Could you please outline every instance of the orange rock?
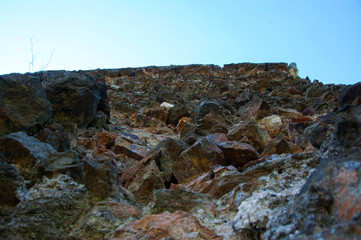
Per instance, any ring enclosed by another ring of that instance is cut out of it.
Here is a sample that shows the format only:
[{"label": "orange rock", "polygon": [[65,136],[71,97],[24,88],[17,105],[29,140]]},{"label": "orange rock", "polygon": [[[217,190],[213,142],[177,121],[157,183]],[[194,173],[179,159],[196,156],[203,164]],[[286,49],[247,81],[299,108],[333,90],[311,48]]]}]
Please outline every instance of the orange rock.
[{"label": "orange rock", "polygon": [[180,133],[181,132],[183,128],[186,124],[191,122],[191,118],[189,117],[182,117],[178,122],[177,126],[176,128],[178,133]]},{"label": "orange rock", "polygon": [[96,143],[94,139],[92,138],[83,138],[85,139],[78,140],[77,143],[78,145],[83,146],[88,149],[94,150],[96,147]]},{"label": "orange rock", "polygon": [[95,141],[98,146],[104,146],[108,148],[109,148],[113,145],[114,145],[117,135],[113,133],[105,131],[101,132],[100,132],[94,136]]},{"label": "orange rock", "polygon": [[210,230],[201,225],[193,215],[189,213],[181,211],[178,211],[173,213],[167,213],[156,215],[147,215],[139,220],[132,222],[120,227],[116,230],[111,238],[113,240],[120,239],[124,240],[143,239],[155,240],[164,239],[194,239],[217,240],[223,239],[212,230]]},{"label": "orange rock", "polygon": [[291,120],[292,124],[296,124],[306,122],[312,121],[312,118],[309,116],[295,116],[291,118]]}]

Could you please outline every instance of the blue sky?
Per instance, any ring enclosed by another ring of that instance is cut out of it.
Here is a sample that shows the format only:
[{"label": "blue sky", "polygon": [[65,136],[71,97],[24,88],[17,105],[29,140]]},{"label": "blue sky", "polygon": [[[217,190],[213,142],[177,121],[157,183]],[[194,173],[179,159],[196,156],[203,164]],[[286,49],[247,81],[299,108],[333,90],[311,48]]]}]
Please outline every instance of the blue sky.
[{"label": "blue sky", "polygon": [[40,70],[47,63],[54,48],[54,54],[46,70],[73,70],[84,69],[134,67],[154,65],[211,64],[219,65],[243,62],[297,62],[300,76],[319,80],[324,83],[337,83],[352,84],[361,80],[361,0],[248,0],[221,0],[215,1],[191,0],[155,0],[103,1],[64,0],[60,1],[22,0],[0,0],[0,74],[29,71],[29,64],[31,60],[30,39],[33,38],[33,46],[36,57],[34,63],[35,70]]}]

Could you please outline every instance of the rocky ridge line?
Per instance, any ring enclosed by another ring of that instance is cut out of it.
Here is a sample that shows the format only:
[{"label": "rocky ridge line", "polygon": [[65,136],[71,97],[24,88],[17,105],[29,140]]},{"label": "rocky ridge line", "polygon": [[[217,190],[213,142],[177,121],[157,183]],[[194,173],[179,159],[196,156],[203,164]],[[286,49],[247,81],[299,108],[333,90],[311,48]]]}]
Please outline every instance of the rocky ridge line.
[{"label": "rocky ridge line", "polygon": [[242,63],[222,66],[198,65],[112,69],[85,71],[49,71],[30,74],[10,74],[0,76],[0,239],[252,239],[357,239],[361,234],[360,156],[361,116],[361,84],[349,85],[325,85],[319,82],[300,78],[295,64],[277,63],[252,64]]}]

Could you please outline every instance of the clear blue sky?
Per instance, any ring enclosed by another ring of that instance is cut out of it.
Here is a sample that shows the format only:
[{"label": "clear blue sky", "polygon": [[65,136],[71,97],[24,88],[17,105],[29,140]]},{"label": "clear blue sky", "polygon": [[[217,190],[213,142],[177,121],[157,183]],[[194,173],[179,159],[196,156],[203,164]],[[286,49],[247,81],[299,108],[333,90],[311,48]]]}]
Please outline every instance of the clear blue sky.
[{"label": "clear blue sky", "polygon": [[244,0],[219,0],[215,1],[191,0],[139,0],[117,1],[49,0],[45,1],[35,0],[0,0],[0,74],[29,71],[29,63],[31,59],[30,38],[33,39],[35,58],[35,70],[39,70],[47,62],[52,51],[55,47],[53,58],[47,68],[49,70],[60,69],[73,70],[84,69],[134,67],[154,65],[209,64],[219,65],[242,62],[296,62],[301,76],[319,80],[325,83],[342,83],[349,84],[361,81],[361,0]]}]

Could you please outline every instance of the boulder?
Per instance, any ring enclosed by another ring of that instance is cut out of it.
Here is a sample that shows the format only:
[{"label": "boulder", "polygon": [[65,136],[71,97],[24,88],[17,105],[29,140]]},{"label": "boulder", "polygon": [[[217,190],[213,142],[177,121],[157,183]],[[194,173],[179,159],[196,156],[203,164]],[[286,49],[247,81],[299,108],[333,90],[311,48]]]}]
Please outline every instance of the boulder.
[{"label": "boulder", "polygon": [[40,82],[39,79],[29,74],[25,75],[19,74],[9,74],[0,76],[0,136],[2,136],[17,131],[23,131],[30,135],[32,135],[40,131],[45,125],[51,121],[52,115],[52,107]]},{"label": "boulder", "polygon": [[282,121],[281,117],[280,117],[277,115],[273,115],[262,119],[262,120],[259,124],[259,128],[265,133],[266,133],[272,138],[274,138],[278,136],[282,129],[283,124]]},{"label": "boulder", "polygon": [[181,182],[190,177],[196,176],[201,173],[207,172],[211,170],[213,166],[218,165],[225,165],[226,163],[224,155],[221,149],[220,150],[211,137],[203,137],[195,142],[193,145],[181,153],[180,158],[172,165],[172,170],[178,182]]},{"label": "boulder", "polygon": [[87,159],[83,159],[83,166],[84,176],[83,174],[84,182],[84,186],[96,196],[101,199],[104,199],[110,197],[119,200],[120,196],[119,189],[119,177],[118,172],[116,168],[111,161],[107,161],[103,163],[98,163]]},{"label": "boulder", "polygon": [[2,221],[0,221],[0,238],[5,240],[16,239],[70,239],[69,235],[78,219],[90,208],[90,203],[87,197],[87,192],[83,185],[75,182],[69,177],[65,175],[59,175],[51,179],[44,177],[43,180],[35,185],[27,191],[26,198],[14,208],[12,212],[2,216]]},{"label": "boulder", "polygon": [[133,193],[138,203],[147,203],[152,200],[153,196],[153,189],[160,189],[165,188],[164,181],[162,177],[161,173],[154,159],[154,153],[150,154],[138,163],[135,167],[124,172],[120,178],[120,183],[127,189],[132,193]]},{"label": "boulder", "polygon": [[55,122],[53,122],[45,128],[42,129],[38,134],[34,135],[36,138],[45,143],[47,143],[54,147],[54,149],[60,152],[64,152],[70,149],[70,140],[69,135],[65,130],[65,129],[62,125]]},{"label": "boulder", "polygon": [[277,138],[273,139],[269,144],[267,144],[263,152],[262,153],[261,157],[264,157],[269,156],[273,154],[278,154],[278,155],[286,153],[295,153],[300,152],[303,150],[295,144],[292,143],[286,140],[282,134],[280,134]]},{"label": "boulder", "polygon": [[112,148],[113,152],[117,154],[123,154],[129,157],[134,159],[139,160],[143,159],[149,152],[149,149],[146,147],[138,144],[126,137],[122,136],[118,136],[115,140],[114,146]]},{"label": "boulder", "polygon": [[147,239],[151,240],[162,239],[201,239],[208,240],[215,239],[219,240],[223,238],[216,235],[214,231],[206,228],[202,226],[192,214],[181,211],[177,211],[173,213],[165,213],[157,215],[147,215],[139,220],[131,222],[123,226],[118,227],[111,238],[112,240],[119,239],[125,240],[140,239]]},{"label": "boulder", "polygon": [[46,94],[52,106],[54,114],[54,119],[61,121],[69,121],[77,123],[78,127],[82,127],[86,126],[93,121],[101,98],[100,90],[95,79],[90,75],[85,73],[72,71],[73,72],[63,71],[50,71],[42,73],[41,80],[45,88]]},{"label": "boulder", "polygon": [[108,199],[103,201],[98,202],[86,215],[79,220],[72,231],[71,236],[76,239],[86,239],[90,240],[105,239],[109,239],[117,227],[118,226],[125,223],[127,220],[136,218],[140,217],[140,209],[129,204]]},{"label": "boulder", "polygon": [[361,96],[361,82],[359,82],[353,85],[346,85],[339,89],[338,94],[338,98],[339,106],[341,107],[346,104],[353,104],[353,103],[357,97]]},{"label": "boulder", "polygon": [[170,183],[176,183],[177,181],[173,173],[172,168],[175,162],[179,160],[181,153],[189,147],[186,143],[181,140],[177,140],[170,138],[169,138],[158,144],[155,150],[157,153],[155,156],[155,160],[162,174],[162,176],[165,182],[165,184],[169,186]]},{"label": "boulder", "polygon": [[178,124],[179,120],[183,117],[188,117],[189,115],[188,110],[185,105],[179,104],[177,106],[176,104],[173,108],[169,109],[168,119],[167,120],[167,124],[171,124],[175,126]]},{"label": "boulder", "polygon": [[31,178],[31,174],[34,167],[38,162],[45,160],[52,154],[56,154],[56,150],[50,145],[42,142],[36,138],[29,136],[23,132],[15,132],[5,136],[2,142],[2,150],[4,155],[5,161],[12,164],[17,167],[18,171],[24,178],[28,180]]},{"label": "boulder", "polygon": [[216,144],[222,151],[224,155],[225,159],[227,165],[232,165],[237,168],[243,166],[250,161],[258,159],[260,155],[259,154],[252,146],[246,143],[239,142],[235,141],[223,141],[219,142],[216,142]]},{"label": "boulder", "polygon": [[94,136],[95,141],[98,146],[106,146],[104,147],[109,148],[111,147],[115,144],[115,140],[117,137],[118,136],[114,133],[112,133],[107,131],[103,131],[98,133]]},{"label": "boulder", "polygon": [[19,174],[16,168],[10,164],[9,164],[2,159],[0,159],[0,197],[1,201],[0,204],[0,208],[6,206],[11,206],[11,207],[15,206],[19,203],[21,199],[19,193],[20,188],[24,186],[24,180]]},{"label": "boulder", "polygon": [[44,175],[50,178],[60,173],[62,174],[66,174],[73,178],[73,180],[79,183],[83,183],[83,164],[79,159],[76,153],[70,150],[71,151],[65,152],[53,153],[44,159],[40,159],[35,165],[32,171],[31,176],[32,183],[35,183],[37,179],[41,179]]},{"label": "boulder", "polygon": [[252,121],[245,121],[235,125],[229,130],[227,134],[227,138],[232,141],[238,141],[242,142],[247,143],[254,147],[258,152],[262,152],[266,144],[266,137],[264,133],[260,130],[256,122]]}]

